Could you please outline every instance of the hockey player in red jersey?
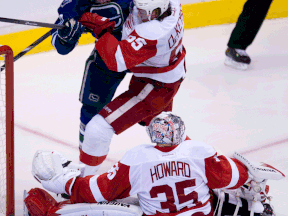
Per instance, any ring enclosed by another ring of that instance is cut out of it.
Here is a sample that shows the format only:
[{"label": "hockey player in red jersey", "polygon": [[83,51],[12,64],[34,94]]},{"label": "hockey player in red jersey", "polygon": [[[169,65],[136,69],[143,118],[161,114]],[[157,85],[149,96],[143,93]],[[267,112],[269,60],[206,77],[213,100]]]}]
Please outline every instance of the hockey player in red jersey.
[{"label": "hockey player in red jersey", "polygon": [[[80,161],[86,165],[84,176],[95,174],[99,167],[105,159],[108,153],[110,144],[113,134],[119,134],[126,130],[135,124],[148,125],[151,119],[163,111],[172,111],[172,107],[173,99],[177,92],[185,75],[185,62],[184,58],[186,53],[182,43],[182,39],[184,30],[184,23],[181,5],[179,0],[135,0],[133,9],[126,20],[123,27],[122,34],[122,40],[118,41],[111,33],[107,32],[98,40],[95,46],[99,54],[109,69],[113,71],[121,72],[128,69],[133,73],[128,90],[117,97],[113,101],[109,103],[95,116],[90,121],[86,127],[84,140],[80,154]],[[79,21],[87,27],[93,29],[95,14],[89,14]]]},{"label": "hockey player in red jersey", "polygon": [[[138,146],[128,151],[121,160],[114,165],[109,171],[101,175],[94,175],[80,178],[81,168],[77,169],[80,165],[74,164],[65,159],[60,153],[48,151],[38,151],[35,155],[33,162],[33,176],[39,180],[44,188],[54,193],[65,193],[71,196],[70,201],[73,205],[65,203],[56,204],[43,195],[43,191],[39,189],[31,190],[25,202],[32,216],[37,203],[49,203],[51,208],[42,211],[50,212],[46,215],[73,215],[85,215],[89,213],[93,215],[101,215],[106,210],[107,215],[122,215],[116,209],[102,209],[95,204],[85,205],[80,205],[75,203],[96,203],[120,199],[138,194],[139,202],[143,215],[172,216],[176,215],[187,216],[213,216],[213,210],[211,189],[227,190],[233,193],[234,189],[240,188],[245,182],[249,182],[245,190],[244,186],[240,191],[243,198],[247,199],[250,204],[241,216],[247,216],[247,212],[251,211],[263,213],[264,208],[261,202],[255,204],[258,198],[265,195],[266,179],[280,179],[284,177],[283,173],[268,165],[256,166],[238,153],[233,154],[239,159],[226,157],[216,152],[213,147],[201,142],[190,140],[185,134],[185,125],[181,118],[169,112],[164,112],[153,119],[147,129],[148,134],[155,145],[147,144]],[[123,215],[142,215],[142,212],[128,210]],[[220,198],[220,209],[226,209],[223,199]]]}]

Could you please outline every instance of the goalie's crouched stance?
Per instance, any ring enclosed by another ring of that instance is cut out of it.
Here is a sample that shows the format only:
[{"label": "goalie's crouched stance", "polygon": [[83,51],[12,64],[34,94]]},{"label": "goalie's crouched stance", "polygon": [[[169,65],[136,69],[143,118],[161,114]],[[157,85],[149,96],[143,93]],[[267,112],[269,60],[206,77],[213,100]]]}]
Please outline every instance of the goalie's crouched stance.
[{"label": "goalie's crouched stance", "polygon": [[31,189],[24,201],[30,216],[54,216],[58,215],[73,216],[101,216],[105,215],[118,216],[141,216],[143,213],[136,198],[124,199],[121,201],[115,201],[107,202],[106,200],[102,200],[102,202],[97,203],[89,189],[89,179],[93,176],[88,176],[84,178],[79,177],[85,166],[81,164],[76,164],[68,160],[59,153],[55,151],[44,151],[38,150],[35,155],[33,160],[32,171],[33,176],[41,183],[44,188],[57,194],[66,194],[71,196],[69,200],[58,202],[48,193],[45,190],[38,188]]},{"label": "goalie's crouched stance", "polygon": [[[47,193],[40,189],[32,189],[24,201],[31,215],[41,215],[48,216],[61,215],[80,216],[85,215],[94,216],[101,215],[122,216],[143,215],[148,216],[152,215],[163,216],[212,216],[214,211],[217,216],[230,215],[252,216],[257,215],[265,216],[273,215],[273,210],[269,204],[264,203],[265,199],[271,199],[267,196],[266,183],[267,179],[278,180],[286,176],[276,169],[266,164],[255,164],[235,151],[233,159],[220,154],[212,147],[202,142],[194,141],[186,138],[184,123],[181,118],[169,112],[163,112],[152,120],[147,128],[148,134],[155,145],[148,144],[138,146],[128,151],[121,160],[114,165],[109,171],[101,175],[81,177],[83,173],[83,166],[75,164],[63,157],[60,153],[49,151],[38,151],[34,157],[32,169],[32,173],[45,189],[58,194],[66,194],[70,196],[70,201],[58,203]],[[137,193],[140,207],[136,205],[114,203],[109,201],[126,198]],[[107,204],[98,204],[105,201]]]}]

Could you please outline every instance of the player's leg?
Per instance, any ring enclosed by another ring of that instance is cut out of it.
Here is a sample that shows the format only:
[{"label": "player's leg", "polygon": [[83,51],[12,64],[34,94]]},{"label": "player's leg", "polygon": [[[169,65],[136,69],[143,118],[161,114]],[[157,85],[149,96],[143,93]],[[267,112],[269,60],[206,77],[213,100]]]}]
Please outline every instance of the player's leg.
[{"label": "player's leg", "polygon": [[87,124],[105,105],[111,101],[114,95],[116,90],[120,83],[124,78],[126,74],[125,72],[121,73],[118,73],[111,71],[104,65],[96,51],[94,50],[89,57],[86,62],[79,99],[82,104],[81,112],[80,117],[80,123],[79,146],[80,149],[84,138],[85,128]]},{"label": "player's leg", "polygon": [[172,102],[174,96],[177,92],[182,80],[169,84],[160,83],[160,87],[158,86],[159,82],[154,82],[153,80],[145,78],[144,79],[140,79],[133,76],[130,83],[129,90],[120,95],[107,105],[87,124],[85,134],[82,150],[80,153],[80,160],[86,165],[85,169],[84,176],[93,174],[97,171],[109,152],[109,148],[113,134],[119,134],[147,117],[148,116],[152,116],[164,110],[166,106]]},{"label": "player's leg", "polygon": [[240,49],[245,50],[252,43],[262,24],[268,12],[270,6],[272,2],[272,0],[265,0],[261,1],[247,0],[243,8],[243,10],[239,17],[236,25],[231,35],[228,43],[228,47]]},{"label": "player's leg", "polygon": [[[85,137],[83,143],[82,148],[80,151],[80,161],[86,165],[84,176],[95,174],[100,167],[100,166],[107,156],[111,140],[114,133],[114,129],[112,127],[101,115],[97,114],[89,122],[86,127],[85,133]],[[145,83],[138,83],[137,89],[135,88],[132,90],[130,89],[114,99],[113,103],[116,110],[116,106],[121,107],[122,104],[127,102],[133,97],[138,95],[145,86]],[[107,110],[108,113],[113,111],[109,107],[105,106],[103,110]],[[133,81],[131,80],[130,87]]]},{"label": "player's leg", "polygon": [[168,111],[172,106],[173,99],[179,88],[181,84],[182,79],[174,83],[167,84],[159,82],[156,82],[150,79],[144,78],[138,78],[133,76],[131,80],[130,86],[128,91],[122,94],[116,98],[99,112],[105,119],[113,128],[116,134],[120,134],[121,133],[135,124],[144,120],[147,121],[163,111]]},{"label": "player's leg", "polygon": [[109,125],[101,115],[98,114],[92,118],[89,122],[86,127],[84,140],[82,146],[80,150],[80,162],[85,163],[85,168],[83,176],[91,175],[95,175],[98,170],[103,162],[106,158],[108,153],[112,137],[114,135],[114,131],[111,125]]},{"label": "player's leg", "polygon": [[246,52],[246,48],[252,43],[256,36],[268,12],[270,6],[273,0],[265,0],[261,1],[247,0],[243,8],[243,10],[239,17],[235,27],[231,34],[225,54],[226,54],[225,64],[234,68],[239,69],[246,70],[251,61],[250,57]]}]

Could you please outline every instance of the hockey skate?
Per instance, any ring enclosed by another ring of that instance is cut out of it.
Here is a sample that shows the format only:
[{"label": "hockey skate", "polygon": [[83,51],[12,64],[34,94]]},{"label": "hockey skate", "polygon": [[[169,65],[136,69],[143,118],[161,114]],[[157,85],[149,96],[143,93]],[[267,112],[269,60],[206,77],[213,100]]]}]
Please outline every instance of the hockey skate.
[{"label": "hockey skate", "polygon": [[245,50],[240,49],[236,49],[228,47],[225,53],[226,54],[226,58],[224,64],[233,68],[241,70],[247,70],[250,63],[251,63],[251,59],[250,58],[246,52]]}]

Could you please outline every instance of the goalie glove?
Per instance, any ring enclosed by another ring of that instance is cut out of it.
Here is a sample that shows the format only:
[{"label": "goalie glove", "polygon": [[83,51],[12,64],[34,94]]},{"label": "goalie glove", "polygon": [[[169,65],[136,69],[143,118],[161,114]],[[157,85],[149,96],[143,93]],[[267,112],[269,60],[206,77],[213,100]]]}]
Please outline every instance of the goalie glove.
[{"label": "goalie glove", "polygon": [[237,152],[236,151],[233,155],[233,157],[243,163],[247,168],[249,173],[249,177],[257,182],[262,182],[265,180],[279,180],[285,177],[285,175],[281,172],[275,168],[267,164],[263,163],[258,164],[253,162],[252,162],[239,153]]},{"label": "goalie glove", "polygon": [[72,179],[72,182],[68,190],[68,195],[71,195],[71,190],[77,176],[80,176],[83,171],[85,166],[80,164],[76,164],[69,161],[61,154],[55,151],[46,151],[38,150],[35,154],[33,159],[32,168],[32,173],[35,178],[41,183],[44,188],[52,192],[61,194],[63,193],[67,194],[65,187],[67,182]]},{"label": "goalie glove", "polygon": [[[269,215],[270,210],[267,206],[259,205],[259,201],[264,202],[266,198],[270,201],[272,197],[267,195],[270,187],[266,186],[267,180],[279,180],[284,178],[285,176],[283,173],[270,165],[263,163],[257,164],[259,163],[254,163],[250,161],[239,153],[235,152],[233,157],[237,159],[241,162],[247,167],[249,175],[249,179],[239,190],[241,190],[241,196],[247,200],[252,202],[251,213],[256,212],[257,209],[262,211],[264,211],[263,215]],[[272,210],[273,215],[273,208],[269,205]]]},{"label": "goalie glove", "polygon": [[112,32],[114,29],[116,22],[114,21],[110,22],[110,19],[100,16],[97,14],[89,12],[87,12],[83,14],[79,20],[80,23],[86,27],[93,30],[94,33],[97,39],[98,39],[104,34],[107,32]]}]

